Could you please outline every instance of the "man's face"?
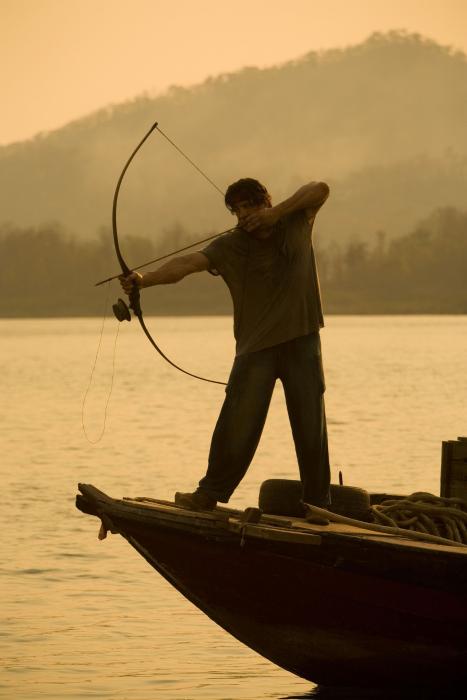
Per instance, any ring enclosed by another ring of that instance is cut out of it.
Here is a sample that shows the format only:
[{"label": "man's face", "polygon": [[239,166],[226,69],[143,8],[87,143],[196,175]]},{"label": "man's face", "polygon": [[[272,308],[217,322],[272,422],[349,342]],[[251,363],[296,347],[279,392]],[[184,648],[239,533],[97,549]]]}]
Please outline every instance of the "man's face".
[{"label": "man's face", "polygon": [[246,217],[250,214],[265,208],[265,203],[256,204],[252,204],[249,200],[242,200],[235,203],[232,207],[232,212],[237,218],[240,228]]}]

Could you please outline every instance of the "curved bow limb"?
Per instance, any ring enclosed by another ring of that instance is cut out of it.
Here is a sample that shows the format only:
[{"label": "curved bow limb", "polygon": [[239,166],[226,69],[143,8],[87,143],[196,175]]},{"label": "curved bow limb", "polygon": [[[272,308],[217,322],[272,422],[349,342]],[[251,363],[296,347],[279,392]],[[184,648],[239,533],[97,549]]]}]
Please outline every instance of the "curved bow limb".
[{"label": "curved bow limb", "polygon": [[[112,213],[112,226],[113,238],[115,250],[122,272],[125,277],[131,274],[132,271],[125,261],[121,252],[118,238],[117,221],[117,205],[120,188],[126,172],[133,159],[139,150],[151,134],[158,126],[158,122],[155,122],[138,144],[131,154],[124,166],[118,179],[113,198]],[[185,370],[172,361],[159,347],[152,337],[144,322],[140,299],[140,289],[135,283],[129,295],[129,308],[133,310],[134,315],[137,317],[143,331],[150,342],[155,349],[161,356],[165,360],[172,366],[183,373],[194,378],[211,383],[226,385],[226,383],[214,380],[208,379]],[[114,314],[119,321],[127,320],[131,321],[131,315],[128,307],[122,299],[119,299],[117,303],[113,305]]]}]

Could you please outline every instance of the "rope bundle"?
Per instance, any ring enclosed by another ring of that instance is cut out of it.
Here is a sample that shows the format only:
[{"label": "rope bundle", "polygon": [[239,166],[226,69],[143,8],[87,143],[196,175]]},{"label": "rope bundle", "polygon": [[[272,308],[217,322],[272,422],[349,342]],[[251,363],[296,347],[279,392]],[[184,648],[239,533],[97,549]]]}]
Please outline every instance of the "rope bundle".
[{"label": "rope bundle", "polygon": [[450,539],[453,543],[467,544],[467,501],[460,498],[452,498],[438,497],[432,494],[423,492],[416,492],[405,498],[384,500],[381,504],[371,506],[371,512],[373,521],[382,525],[402,528],[418,532]]}]

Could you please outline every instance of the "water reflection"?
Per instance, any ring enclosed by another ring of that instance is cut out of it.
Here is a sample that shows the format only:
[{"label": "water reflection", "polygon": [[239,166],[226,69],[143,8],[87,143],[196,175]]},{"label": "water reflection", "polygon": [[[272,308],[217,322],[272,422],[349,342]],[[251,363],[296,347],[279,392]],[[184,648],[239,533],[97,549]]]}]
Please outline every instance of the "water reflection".
[{"label": "water reflection", "polygon": [[[3,394],[13,398],[2,418],[1,484],[10,497],[0,510],[2,549],[0,596],[3,616],[0,697],[18,700],[80,700],[95,698],[151,700],[306,700],[398,700],[460,699],[461,692],[396,691],[320,688],[273,665],[231,637],[182,597],[118,536],[97,542],[97,523],[74,509],[76,481],[92,482],[113,496],[136,495],[171,498],[176,490],[192,488],[204,468],[210,437],[223,398],[216,387],[193,384],[162,366],[140,339],[137,324],[120,331],[115,383],[107,434],[100,445],[89,446],[83,438],[80,417],[81,401],[95,353],[99,322],[92,319],[0,320],[0,360]],[[465,433],[466,388],[458,379],[467,373],[466,339],[467,317],[330,317],[323,339],[328,377],[328,408],[334,465],[343,470],[345,483],[391,493],[438,490],[440,441]],[[231,319],[203,319],[203,336],[197,335],[200,319],[158,318],[154,323],[167,353],[202,373],[209,357],[213,376],[223,377],[231,367]],[[241,509],[256,504],[260,483],[269,478],[294,478],[298,470],[281,387],[273,398],[265,430],[255,461],[230,504]],[[109,360],[103,363],[101,385],[106,389],[115,333],[108,331]],[[129,420],[128,408],[136,399],[146,408],[137,420]],[[98,393],[95,412],[101,417]]]},{"label": "water reflection", "polygon": [[316,686],[306,693],[282,696],[277,700],[304,700],[308,699],[321,700],[414,700],[414,698],[420,698],[423,700],[459,700],[460,694],[458,688],[447,685],[440,688],[425,688],[421,686],[386,688],[331,687],[327,686]]}]

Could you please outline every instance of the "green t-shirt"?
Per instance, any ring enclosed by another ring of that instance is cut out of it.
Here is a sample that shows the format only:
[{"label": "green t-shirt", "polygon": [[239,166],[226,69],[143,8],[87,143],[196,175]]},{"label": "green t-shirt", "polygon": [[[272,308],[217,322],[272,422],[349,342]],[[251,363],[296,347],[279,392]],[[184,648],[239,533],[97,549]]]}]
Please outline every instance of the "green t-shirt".
[{"label": "green t-shirt", "polygon": [[210,271],[223,277],[231,293],[234,313],[234,331],[237,355],[261,350],[316,331],[324,325],[320,295],[319,283],[311,237],[313,221],[309,222],[304,211],[299,211],[280,219],[267,239],[256,239],[243,230],[239,228],[216,239],[201,251],[210,261]]}]

